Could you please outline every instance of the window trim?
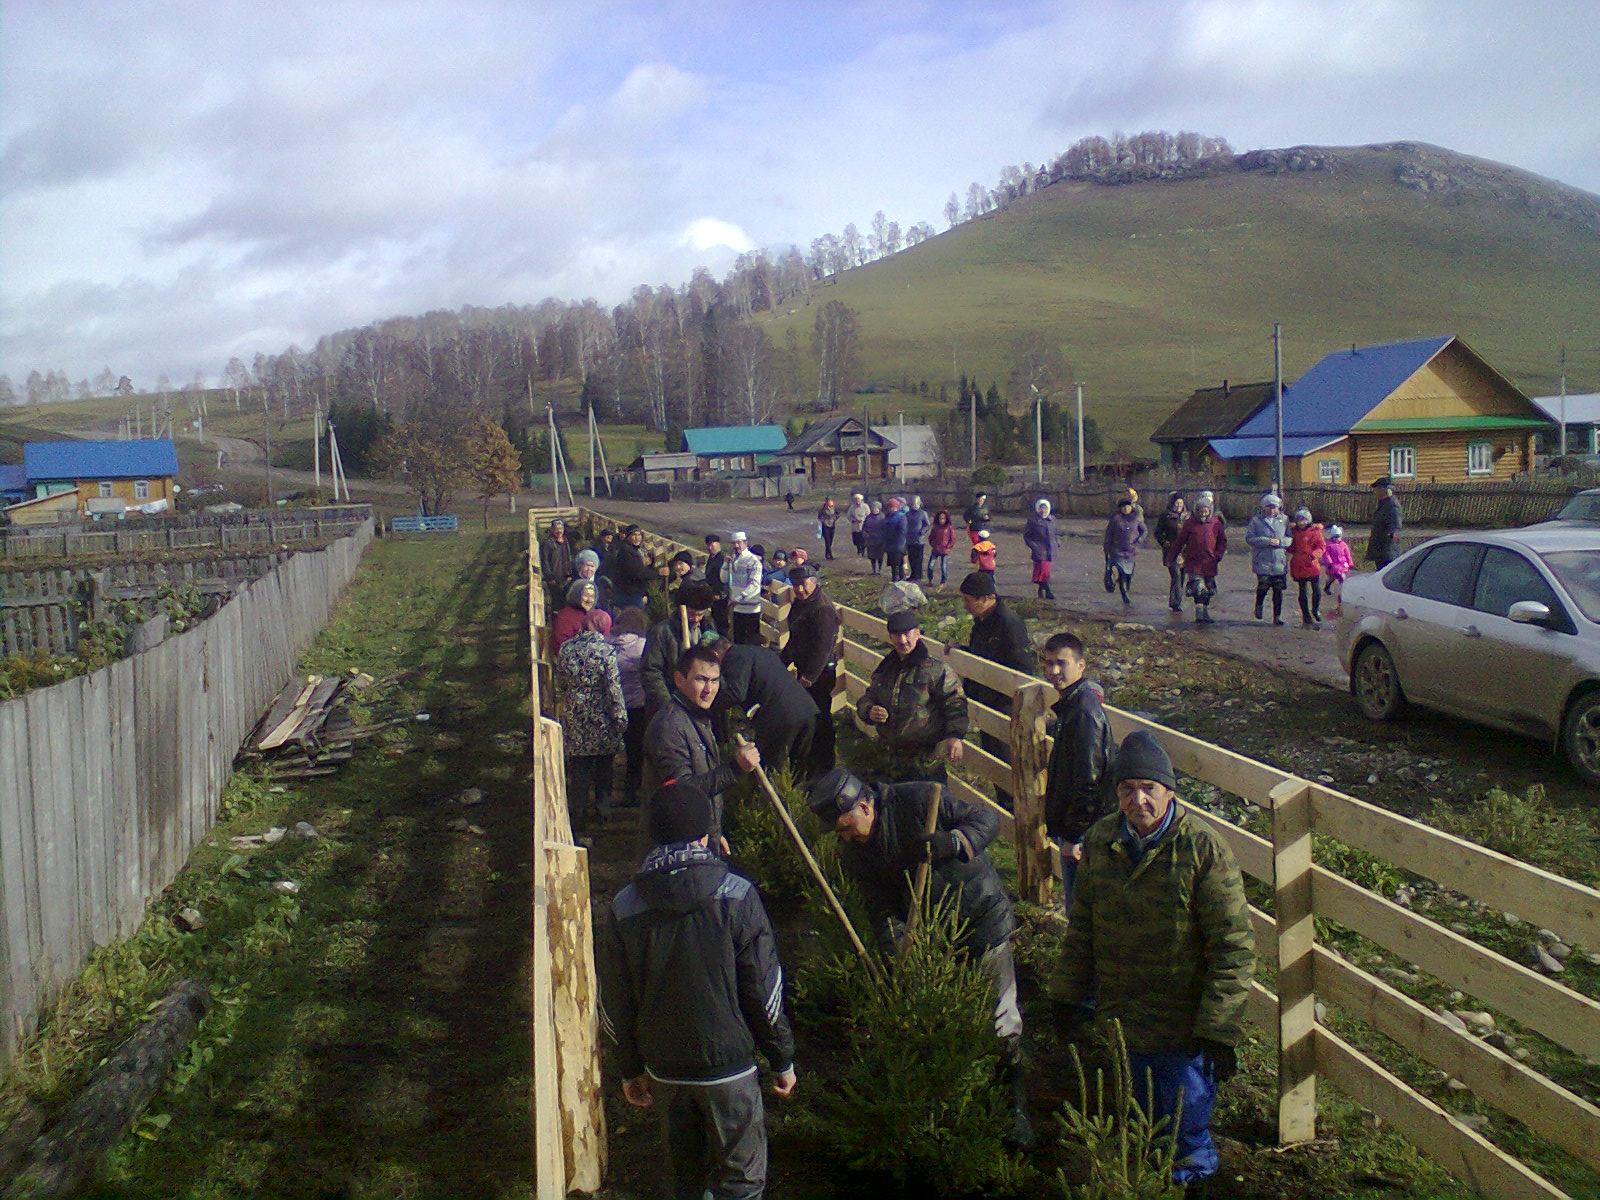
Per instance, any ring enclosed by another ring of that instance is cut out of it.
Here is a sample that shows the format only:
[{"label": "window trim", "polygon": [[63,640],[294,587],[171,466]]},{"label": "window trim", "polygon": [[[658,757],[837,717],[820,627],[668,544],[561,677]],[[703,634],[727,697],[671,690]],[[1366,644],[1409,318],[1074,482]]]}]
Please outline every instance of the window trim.
[{"label": "window trim", "polygon": [[100,480],[97,486],[97,494],[98,498],[111,498],[114,494],[112,481]]},{"label": "window trim", "polygon": [[1343,480],[1343,461],[1335,456],[1334,458],[1318,458],[1317,463],[1317,475],[1319,483],[1340,484]]},{"label": "window trim", "polygon": [[150,497],[150,481],[146,479],[139,479],[134,482],[134,498],[140,500],[148,500]]},{"label": "window trim", "polygon": [[[1492,440],[1477,439],[1467,442],[1466,474],[1470,477],[1492,476],[1494,472],[1494,444]],[[1473,451],[1480,448],[1485,449],[1487,453],[1487,465],[1480,469],[1473,469]]]},{"label": "window trim", "polygon": [[[1414,443],[1390,443],[1388,447],[1388,455],[1389,477],[1397,479],[1415,479],[1417,463],[1416,458],[1416,447]],[[1410,456],[1410,471],[1405,471],[1397,468],[1395,464],[1395,451],[1407,451]]]}]

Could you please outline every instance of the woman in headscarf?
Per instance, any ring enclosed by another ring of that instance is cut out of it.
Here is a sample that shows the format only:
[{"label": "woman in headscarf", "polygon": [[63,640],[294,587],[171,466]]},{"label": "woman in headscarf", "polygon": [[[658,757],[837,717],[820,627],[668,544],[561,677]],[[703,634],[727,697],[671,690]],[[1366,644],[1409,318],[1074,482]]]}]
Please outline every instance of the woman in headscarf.
[{"label": "woman in headscarf", "polygon": [[1190,514],[1183,496],[1180,492],[1171,492],[1166,509],[1159,518],[1154,533],[1155,541],[1161,550],[1163,563],[1169,574],[1169,609],[1174,612],[1182,612],[1182,571],[1177,552],[1177,542],[1183,526]]},{"label": "woman in headscarf", "polygon": [[1053,552],[1057,539],[1056,526],[1049,499],[1041,498],[1035,502],[1034,509],[1025,526],[1023,537],[1032,557],[1033,568],[1032,581],[1038,590],[1038,599],[1055,599],[1050,583],[1053,564]]},{"label": "woman in headscarf", "polygon": [[552,623],[552,653],[558,652],[563,643],[581,630],[592,630],[604,636],[610,633],[612,621],[609,615],[598,607],[598,589],[594,581],[586,579],[576,579],[568,587],[565,606],[557,613]]}]

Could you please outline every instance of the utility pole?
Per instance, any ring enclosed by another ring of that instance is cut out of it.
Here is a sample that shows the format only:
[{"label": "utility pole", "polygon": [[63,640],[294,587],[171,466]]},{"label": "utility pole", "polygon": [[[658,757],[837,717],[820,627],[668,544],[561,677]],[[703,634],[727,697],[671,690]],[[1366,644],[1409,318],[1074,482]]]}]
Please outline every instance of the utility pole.
[{"label": "utility pole", "polygon": [[1275,486],[1282,497],[1284,486],[1283,382],[1282,377],[1281,346],[1281,324],[1276,322],[1273,327],[1275,419]]},{"label": "utility pole", "polygon": [[974,383],[973,390],[969,395],[969,409],[970,467],[971,471],[976,471],[977,445],[976,418],[976,388]]},{"label": "utility pole", "polygon": [[557,465],[557,433],[552,406],[547,403],[547,420],[550,449],[550,465],[554,494],[554,506],[561,507],[559,477]]},{"label": "utility pole", "polygon": [[275,506],[275,501],[271,465],[271,417],[270,404],[264,391],[263,396],[263,411],[265,430],[265,472],[266,478],[267,500],[269,506]]},{"label": "utility pole", "polygon": [[1559,456],[1565,458],[1567,454],[1566,372],[1567,352],[1566,346],[1563,342],[1560,347],[1560,372],[1559,429]]},{"label": "utility pole", "polygon": [[1077,478],[1081,484],[1085,478],[1084,417],[1083,400],[1083,386],[1081,382],[1075,385],[1076,403],[1077,453]]},{"label": "utility pole", "polygon": [[898,456],[899,460],[898,475],[903,480],[906,463],[905,454],[904,419],[903,410],[898,413]]},{"label": "utility pole", "polygon": [[864,406],[862,418],[863,427],[861,447],[861,475],[864,485],[869,476],[870,458],[869,440],[871,431],[869,411]]},{"label": "utility pole", "polygon": [[314,407],[314,433],[313,437],[314,455],[314,486],[320,493],[321,457],[321,411],[320,402]]},{"label": "utility pole", "polygon": [[1036,386],[1030,385],[1033,393],[1035,413],[1036,478],[1038,483],[1043,484],[1042,455],[1042,397]]}]

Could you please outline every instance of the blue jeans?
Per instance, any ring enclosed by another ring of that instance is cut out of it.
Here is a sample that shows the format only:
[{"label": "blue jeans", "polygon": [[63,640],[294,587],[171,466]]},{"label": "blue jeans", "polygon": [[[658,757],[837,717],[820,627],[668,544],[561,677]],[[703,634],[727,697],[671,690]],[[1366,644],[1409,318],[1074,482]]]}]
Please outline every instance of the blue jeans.
[{"label": "blue jeans", "polygon": [[948,554],[934,554],[929,559],[927,565],[927,580],[930,584],[934,582],[933,578],[935,563],[938,567],[940,577],[939,582],[945,584],[948,580]]},{"label": "blue jeans", "polygon": [[1129,1051],[1135,1098],[1154,1119],[1173,1116],[1181,1092],[1182,1110],[1176,1135],[1176,1157],[1173,1174],[1174,1182],[1185,1183],[1209,1177],[1217,1171],[1220,1159],[1209,1128],[1217,1087],[1203,1056],[1184,1051],[1145,1053]]}]

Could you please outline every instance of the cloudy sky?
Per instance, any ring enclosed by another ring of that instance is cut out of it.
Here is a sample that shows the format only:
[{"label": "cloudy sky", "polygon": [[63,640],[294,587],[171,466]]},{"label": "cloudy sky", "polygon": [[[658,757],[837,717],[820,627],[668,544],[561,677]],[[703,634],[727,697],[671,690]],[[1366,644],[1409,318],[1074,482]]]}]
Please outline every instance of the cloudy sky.
[{"label": "cloudy sky", "polygon": [[379,317],[434,308],[592,296],[613,303],[639,282],[680,283],[699,262],[721,272],[739,249],[809,240],[882,208],[903,224],[938,218],[945,196],[1014,162],[1045,160],[1085,133],[1189,128],[1226,135],[1236,148],[1414,139],[1448,145],[1600,192],[1600,108],[1593,85],[1600,30],[1593,0],[1355,0],[1061,0],[1055,3],[834,3],[818,0],[608,2],[604,0],[372,0],[368,2],[0,0],[0,371],[64,368],[74,380],[109,366],[149,385],[157,373],[215,375],[230,355],[273,351]]}]

